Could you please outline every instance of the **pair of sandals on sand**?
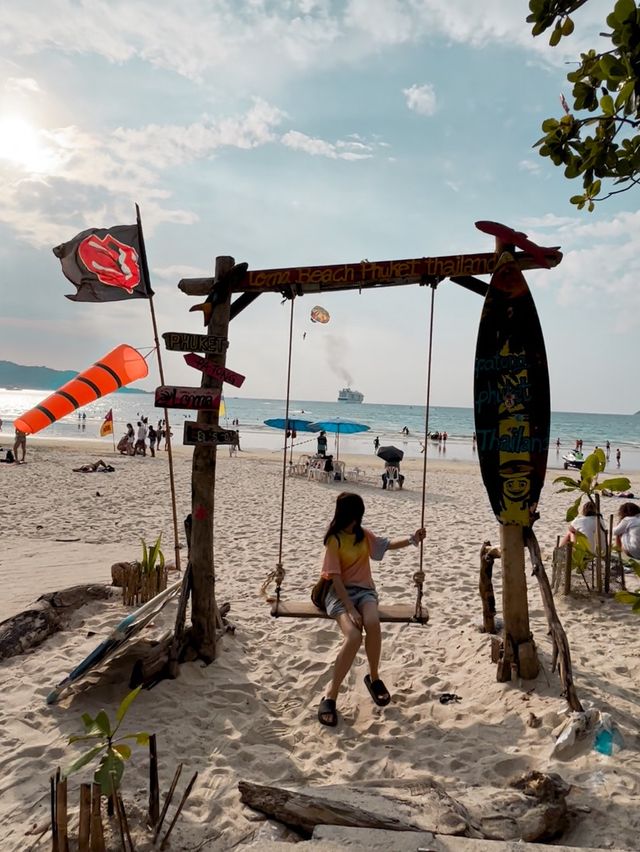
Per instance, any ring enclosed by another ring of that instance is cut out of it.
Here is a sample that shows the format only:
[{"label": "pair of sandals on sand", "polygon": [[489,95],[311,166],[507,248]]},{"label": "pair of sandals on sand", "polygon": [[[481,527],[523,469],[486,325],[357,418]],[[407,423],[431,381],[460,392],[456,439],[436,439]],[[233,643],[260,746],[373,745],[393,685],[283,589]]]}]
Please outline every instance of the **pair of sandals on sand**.
[{"label": "pair of sandals on sand", "polygon": [[[381,679],[372,680],[368,673],[364,679],[365,684],[370,693],[372,698],[376,705],[381,706],[385,706],[389,704],[391,696],[385,685]],[[338,716],[335,699],[323,698],[318,708],[318,719],[322,725],[333,727],[337,726],[338,720]]]}]

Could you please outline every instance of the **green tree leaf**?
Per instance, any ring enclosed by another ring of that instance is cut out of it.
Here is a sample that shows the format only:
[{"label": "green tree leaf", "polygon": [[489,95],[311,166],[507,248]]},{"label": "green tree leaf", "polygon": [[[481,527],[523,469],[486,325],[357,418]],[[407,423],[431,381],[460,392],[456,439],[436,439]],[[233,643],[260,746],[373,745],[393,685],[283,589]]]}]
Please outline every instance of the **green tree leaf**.
[{"label": "green tree leaf", "polygon": [[617,0],[614,7],[613,13],[618,22],[623,23],[636,12],[636,3],[632,0]]},{"label": "green tree leaf", "polygon": [[[119,788],[121,779],[124,772],[124,763],[119,754],[112,749],[109,749],[101,761],[99,766],[94,775],[94,781],[100,785],[103,796],[110,796],[114,790]],[[112,781],[112,772],[115,777]]]},{"label": "green tree leaf", "polygon": [[78,771],[92,761],[105,747],[104,744],[93,748],[83,754],[66,769],[63,771],[64,778]]},{"label": "green tree leaf", "polygon": [[112,732],[109,720],[107,715],[105,711],[101,710],[97,715],[95,719],[95,724],[98,730],[106,737],[110,737]]},{"label": "green tree leaf", "polygon": [[125,716],[131,704],[138,695],[143,686],[139,686],[127,694],[120,704],[116,713],[116,719],[119,725]]},{"label": "green tree leaf", "polygon": [[577,499],[569,508],[566,513],[566,521],[570,523],[575,519],[578,514],[580,505],[582,499],[582,495],[577,498]]},{"label": "green tree leaf", "polygon": [[630,480],[626,477],[615,477],[603,481],[596,485],[596,490],[600,491],[604,489],[615,492],[626,491],[630,490]]},{"label": "green tree leaf", "polygon": [[114,751],[115,751],[120,755],[123,760],[128,760],[131,756],[131,750],[130,746],[124,743],[118,743],[113,746]]},{"label": "green tree leaf", "polygon": [[619,602],[625,604],[635,604],[638,599],[638,594],[626,591],[618,591],[615,595],[615,599]]},{"label": "green tree leaf", "polygon": [[571,489],[575,489],[579,488],[580,483],[576,480],[568,476],[564,475],[556,477],[553,481],[553,484],[560,483],[565,485]]}]

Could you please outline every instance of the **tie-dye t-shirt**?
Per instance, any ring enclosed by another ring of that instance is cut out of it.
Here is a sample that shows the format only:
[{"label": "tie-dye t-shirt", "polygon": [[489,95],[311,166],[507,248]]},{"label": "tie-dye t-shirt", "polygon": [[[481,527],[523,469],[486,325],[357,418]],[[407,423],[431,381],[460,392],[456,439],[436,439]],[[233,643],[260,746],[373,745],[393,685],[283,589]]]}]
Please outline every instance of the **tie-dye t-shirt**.
[{"label": "tie-dye t-shirt", "polygon": [[371,573],[370,558],[380,562],[389,546],[389,539],[376,536],[369,530],[363,529],[364,539],[356,544],[354,533],[341,532],[337,535],[331,535],[326,545],[322,569],[322,576],[329,580],[336,575],[340,576],[345,586],[356,586],[366,588],[375,588]]}]

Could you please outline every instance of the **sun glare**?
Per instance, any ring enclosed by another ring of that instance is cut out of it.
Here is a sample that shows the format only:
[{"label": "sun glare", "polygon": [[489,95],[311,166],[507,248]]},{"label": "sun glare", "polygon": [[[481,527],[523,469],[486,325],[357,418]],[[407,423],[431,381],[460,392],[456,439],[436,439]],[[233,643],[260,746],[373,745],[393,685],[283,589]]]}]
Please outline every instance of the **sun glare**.
[{"label": "sun glare", "polygon": [[43,141],[40,132],[25,120],[16,116],[5,116],[0,118],[0,161],[5,161],[29,173],[36,173],[40,174],[48,171],[53,163],[52,153]]}]

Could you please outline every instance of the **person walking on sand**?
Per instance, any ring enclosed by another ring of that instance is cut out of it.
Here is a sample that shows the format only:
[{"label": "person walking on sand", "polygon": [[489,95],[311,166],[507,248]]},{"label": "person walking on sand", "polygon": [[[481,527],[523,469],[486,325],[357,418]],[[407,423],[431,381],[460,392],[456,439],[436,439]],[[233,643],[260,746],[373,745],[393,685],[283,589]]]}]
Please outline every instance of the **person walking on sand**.
[{"label": "person walking on sand", "polygon": [[157,433],[152,424],[148,426],[148,431],[149,447],[151,456],[155,458],[155,448],[157,436]]},{"label": "person walking on sand", "polygon": [[617,448],[616,451],[616,459],[617,467],[620,467],[621,457],[621,452],[619,448]]},{"label": "person walking on sand", "polygon": [[426,536],[425,528],[419,528],[412,534],[392,541],[378,536],[361,526],[366,506],[359,494],[344,492],[337,496],[334,516],[330,523],[324,538],[325,550],[321,576],[333,582],[326,595],[326,614],[335,619],[345,639],[336,659],[329,687],[318,708],[318,720],[322,725],[334,727],[338,721],[336,703],[341,684],[350,670],[361,645],[364,631],[369,673],[363,678],[373,700],[378,706],[386,706],[391,700],[391,695],[379,675],[381,651],[381,634],[378,607],[378,597],[371,573],[370,558],[379,562],[387,551],[418,545]]},{"label": "person walking on sand", "polygon": [[[17,428],[16,427],[13,451],[14,458],[16,463],[20,463],[25,461],[26,451],[26,433]],[[21,450],[21,458],[18,457],[18,451]]]},{"label": "person walking on sand", "polygon": [[378,449],[380,445],[380,443],[379,436],[376,436],[374,440],[374,450],[376,453]]}]

